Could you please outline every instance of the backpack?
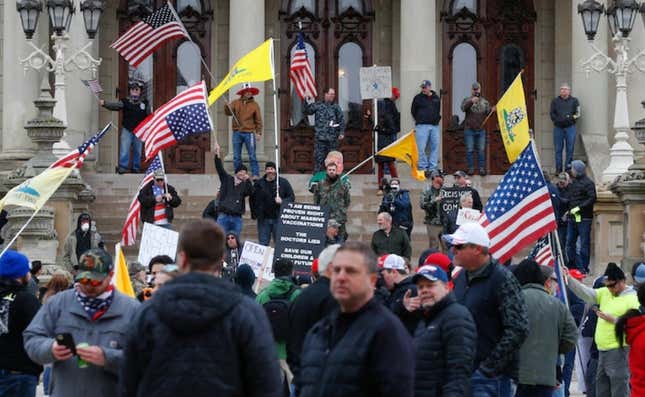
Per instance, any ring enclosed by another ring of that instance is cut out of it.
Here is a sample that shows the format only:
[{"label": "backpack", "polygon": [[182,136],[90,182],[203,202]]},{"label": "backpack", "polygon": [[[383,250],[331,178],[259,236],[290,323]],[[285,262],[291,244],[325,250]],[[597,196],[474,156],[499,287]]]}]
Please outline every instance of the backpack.
[{"label": "backpack", "polygon": [[274,338],[277,341],[284,341],[288,339],[290,325],[289,320],[290,297],[299,288],[294,284],[292,284],[289,290],[284,294],[276,296],[270,297],[270,300],[263,304],[263,307],[271,324]]}]

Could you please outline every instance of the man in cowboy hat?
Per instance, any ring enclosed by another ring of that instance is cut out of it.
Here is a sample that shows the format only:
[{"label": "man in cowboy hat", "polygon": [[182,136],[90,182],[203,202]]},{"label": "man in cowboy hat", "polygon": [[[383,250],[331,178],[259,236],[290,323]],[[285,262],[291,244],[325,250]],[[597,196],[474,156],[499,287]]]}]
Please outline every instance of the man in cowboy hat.
[{"label": "man in cowboy hat", "polygon": [[[102,99],[98,103],[110,111],[123,111],[122,131],[120,136],[119,157],[117,171],[120,175],[131,170],[135,173],[141,172],[141,156],[143,144],[133,133],[134,129],[145,119],[150,112],[149,104],[142,96],[144,85],[144,81],[133,77],[128,83],[129,93],[128,97],[115,102],[107,102]],[[132,168],[130,168],[130,150],[132,146]]]},{"label": "man in cowboy hat", "polygon": [[254,134],[261,138],[262,133],[262,117],[260,107],[253,97],[259,94],[259,89],[251,86],[250,83],[244,83],[241,89],[236,93],[240,98],[226,104],[224,111],[227,116],[233,116],[233,132],[234,168],[239,169],[242,164],[241,153],[242,149],[242,145],[245,145],[249,156],[252,174],[254,180],[259,178],[259,168],[256,156],[256,139]]}]

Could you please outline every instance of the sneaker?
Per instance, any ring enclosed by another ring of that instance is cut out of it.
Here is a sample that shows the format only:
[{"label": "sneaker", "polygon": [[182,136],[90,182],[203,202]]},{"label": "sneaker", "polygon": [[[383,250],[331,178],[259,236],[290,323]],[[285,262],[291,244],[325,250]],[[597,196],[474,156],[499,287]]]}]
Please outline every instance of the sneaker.
[{"label": "sneaker", "polygon": [[472,168],[468,168],[466,173],[468,173],[466,174],[470,176],[474,175],[474,169]]},{"label": "sneaker", "polygon": [[481,176],[485,176],[487,173],[485,168],[480,168],[479,171],[479,175]]}]

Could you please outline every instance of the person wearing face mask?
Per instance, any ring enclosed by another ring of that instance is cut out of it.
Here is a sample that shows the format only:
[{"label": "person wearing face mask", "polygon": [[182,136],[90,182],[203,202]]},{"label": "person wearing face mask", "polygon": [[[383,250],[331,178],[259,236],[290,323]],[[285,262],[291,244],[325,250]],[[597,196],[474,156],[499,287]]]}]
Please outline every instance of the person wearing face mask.
[{"label": "person wearing face mask", "polygon": [[392,216],[394,228],[395,227],[402,229],[407,233],[408,237],[410,237],[413,226],[412,205],[410,199],[410,195],[408,190],[402,190],[400,186],[400,180],[397,178],[393,178],[390,182],[390,191],[384,196],[378,211],[379,213],[384,212],[388,212]]},{"label": "person wearing face mask", "polygon": [[74,275],[79,265],[78,260],[83,253],[90,249],[103,247],[103,243],[101,235],[92,228],[92,221],[89,213],[81,213],[77,220],[77,227],[67,237],[64,243],[62,262],[65,269]]},{"label": "person wearing face mask", "polygon": [[[109,110],[114,111],[123,111],[122,128],[120,137],[119,154],[119,160],[117,169],[117,173],[122,174],[130,171],[137,173],[141,171],[141,155],[143,147],[143,143],[133,134],[134,129],[145,119],[150,112],[150,108],[148,102],[142,97],[142,93],[144,86],[144,82],[138,79],[133,79],[128,82],[129,96],[115,102],[107,102],[103,100],[99,100],[99,104]],[[130,151],[132,147],[132,166],[130,169]]]},{"label": "person wearing face mask", "polygon": [[[261,245],[268,246],[273,235],[274,244],[276,242],[278,219],[280,215],[280,208],[282,203],[295,202],[295,194],[288,180],[282,177],[276,178],[277,174],[276,163],[270,161],[266,163],[264,176],[255,182],[253,193],[250,197],[251,217],[257,220],[258,240]],[[278,184],[279,186],[279,195],[278,192]]]}]

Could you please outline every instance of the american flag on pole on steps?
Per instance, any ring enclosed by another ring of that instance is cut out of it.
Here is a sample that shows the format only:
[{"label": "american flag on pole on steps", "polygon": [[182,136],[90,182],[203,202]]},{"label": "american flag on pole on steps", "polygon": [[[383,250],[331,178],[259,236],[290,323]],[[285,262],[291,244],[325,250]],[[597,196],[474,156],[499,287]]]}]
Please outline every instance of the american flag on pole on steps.
[{"label": "american flag on pole on steps", "polygon": [[167,3],[152,14],[135,24],[109,46],[115,49],[118,53],[128,61],[131,66],[136,67],[166,41],[171,39],[184,37],[191,40],[182,23],[178,18],[171,4]]},{"label": "american flag on pole on steps", "polygon": [[522,249],[546,234],[557,228],[555,216],[549,192],[538,161],[533,141],[531,141],[507,172],[492,195],[487,202],[480,220],[480,224],[485,227],[491,240],[490,253],[501,262],[505,262]]},{"label": "american flag on pole on steps", "polygon": [[296,92],[301,99],[308,97],[316,98],[317,94],[315,80],[313,76],[308,58],[303,34],[299,31],[296,47],[291,60],[290,71],[289,75],[291,80],[294,85]]},{"label": "american flag on pole on steps", "polygon": [[201,81],[178,95],[151,114],[138,125],[133,132],[145,145],[146,159],[151,159],[161,150],[174,145],[179,141],[190,135],[204,133],[212,131],[212,125],[206,101],[206,84]]},{"label": "american flag on pole on steps", "polygon": [[529,258],[533,258],[539,265],[549,266],[553,266],[555,262],[555,258],[552,251],[550,241],[550,234],[539,239],[529,255]]},{"label": "american flag on pole on steps", "polygon": [[122,238],[120,243],[125,246],[135,245],[137,232],[140,221],[140,212],[141,206],[138,197],[140,190],[154,179],[154,172],[158,169],[164,169],[159,158],[160,154],[149,164],[144,177],[140,184],[136,193],[131,202],[123,229],[121,234]]},{"label": "american flag on pole on steps", "polygon": [[81,169],[85,159],[91,151],[109,130],[113,126],[110,121],[104,128],[71,152],[54,162],[49,168],[55,168],[60,167]]}]

